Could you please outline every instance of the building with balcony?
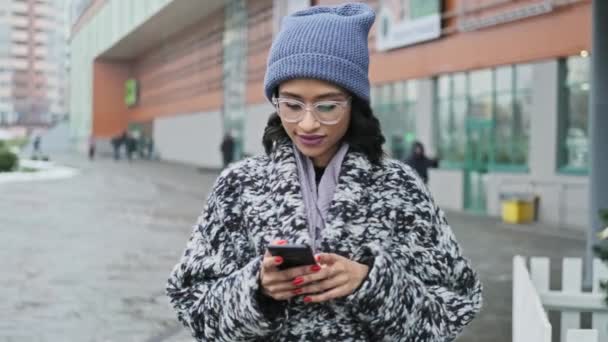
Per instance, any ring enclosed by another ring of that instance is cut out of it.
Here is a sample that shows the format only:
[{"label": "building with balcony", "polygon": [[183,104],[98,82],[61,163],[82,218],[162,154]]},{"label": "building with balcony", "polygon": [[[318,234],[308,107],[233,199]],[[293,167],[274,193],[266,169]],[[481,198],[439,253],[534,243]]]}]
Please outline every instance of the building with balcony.
[{"label": "building with balcony", "polygon": [[5,0],[0,11],[0,95],[0,126],[14,125],[35,126],[47,126],[54,121],[67,115],[66,102],[68,88],[67,84],[68,76],[66,65],[68,48],[65,11],[66,1],[56,0]]}]

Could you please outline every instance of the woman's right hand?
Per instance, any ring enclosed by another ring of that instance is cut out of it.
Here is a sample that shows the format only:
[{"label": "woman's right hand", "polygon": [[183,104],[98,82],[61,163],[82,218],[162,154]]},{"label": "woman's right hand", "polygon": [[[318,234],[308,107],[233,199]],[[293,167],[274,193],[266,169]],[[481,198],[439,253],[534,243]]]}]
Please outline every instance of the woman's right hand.
[{"label": "woman's right hand", "polygon": [[[299,286],[301,282],[302,276],[320,271],[322,267],[318,265],[304,266],[291,268],[284,270],[279,270],[278,267],[283,261],[280,256],[274,257],[267,250],[264,256],[259,277],[262,293],[267,296],[279,301],[288,300],[300,294],[301,290]],[[280,240],[273,243],[280,245],[288,243],[284,240]]]}]

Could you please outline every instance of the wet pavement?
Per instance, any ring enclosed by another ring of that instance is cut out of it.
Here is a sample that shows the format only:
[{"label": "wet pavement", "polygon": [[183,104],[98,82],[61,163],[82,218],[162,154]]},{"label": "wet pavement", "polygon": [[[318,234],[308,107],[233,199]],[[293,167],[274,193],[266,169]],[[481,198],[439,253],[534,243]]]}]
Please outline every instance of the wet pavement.
[{"label": "wet pavement", "polygon": [[[103,158],[92,163],[75,156],[63,156],[64,163],[82,170],[78,176],[65,180],[0,185],[0,319],[0,341],[13,342],[45,341],[138,342],[190,341],[189,335],[177,322],[163,293],[167,276],[181,254],[192,227],[216,174],[199,172],[194,167],[149,161],[117,162]],[[489,218],[450,213],[448,217],[464,250],[480,273],[485,289],[485,309],[457,341],[466,342],[507,342],[511,340],[511,263],[513,254],[548,256],[553,258],[582,255],[584,234],[550,233],[546,226],[510,227]]]}]

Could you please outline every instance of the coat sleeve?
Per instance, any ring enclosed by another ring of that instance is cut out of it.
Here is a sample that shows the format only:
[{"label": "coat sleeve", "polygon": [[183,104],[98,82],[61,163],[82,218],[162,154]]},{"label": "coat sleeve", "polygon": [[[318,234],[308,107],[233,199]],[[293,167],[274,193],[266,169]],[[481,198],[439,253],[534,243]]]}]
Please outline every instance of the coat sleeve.
[{"label": "coat sleeve", "polygon": [[222,174],[217,180],[203,212],[194,228],[182,258],[172,271],[166,290],[171,304],[176,311],[178,319],[191,330],[193,336],[199,341],[254,341],[280,328],[280,321],[273,319],[269,319],[260,306],[258,275],[261,265],[261,256],[253,256],[246,233],[242,229],[239,202],[240,192],[238,188],[238,182],[230,181],[231,175]]},{"label": "coat sleeve", "polygon": [[367,245],[363,253],[374,259],[367,278],[356,293],[349,296],[355,315],[368,326],[377,341],[407,341],[430,342],[453,341],[482,307],[482,286],[475,272],[468,261],[462,256],[457,242],[441,211],[435,207],[426,188],[417,177],[410,177],[405,188],[414,189],[407,195],[415,197],[415,210],[410,213],[401,213],[398,226],[390,242],[382,245]]}]

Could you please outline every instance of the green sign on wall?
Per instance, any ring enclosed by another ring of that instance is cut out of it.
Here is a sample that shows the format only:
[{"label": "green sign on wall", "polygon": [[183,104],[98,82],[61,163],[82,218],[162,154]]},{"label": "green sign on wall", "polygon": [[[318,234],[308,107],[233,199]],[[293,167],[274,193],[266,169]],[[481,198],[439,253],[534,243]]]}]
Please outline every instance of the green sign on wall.
[{"label": "green sign on wall", "polygon": [[133,79],[128,79],[125,83],[125,104],[129,107],[135,106],[137,104],[138,96],[138,84],[137,80]]}]

